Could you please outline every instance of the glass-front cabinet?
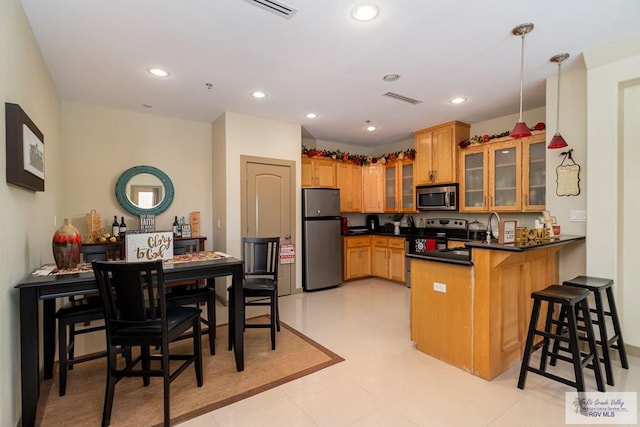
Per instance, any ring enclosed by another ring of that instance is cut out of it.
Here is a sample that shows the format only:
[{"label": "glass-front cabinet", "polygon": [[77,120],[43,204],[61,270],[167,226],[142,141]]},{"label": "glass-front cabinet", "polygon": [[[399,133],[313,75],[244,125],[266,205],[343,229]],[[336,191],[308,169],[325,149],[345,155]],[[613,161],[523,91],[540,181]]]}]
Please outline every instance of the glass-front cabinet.
[{"label": "glass-front cabinet", "polygon": [[509,212],[532,211],[538,212],[545,209],[546,187],[546,144],[544,131],[534,131],[531,137],[516,140],[508,137],[496,139],[490,142],[472,145],[460,151],[460,198],[459,203],[461,212],[485,212],[490,211]]},{"label": "glass-front cabinet", "polygon": [[523,172],[523,211],[534,211],[538,212],[545,209],[546,191],[546,142],[544,136],[541,139],[538,135],[527,138],[523,143],[523,168],[526,168]]},{"label": "glass-front cabinet", "polygon": [[487,152],[486,147],[472,147],[461,152],[460,166],[461,164],[460,183],[459,204],[462,211],[468,212],[472,212],[476,211],[481,212],[487,211],[487,202],[488,170],[486,166]]},{"label": "glass-front cabinet", "polygon": [[522,191],[521,174],[521,144],[519,140],[514,140],[506,142],[491,144],[489,148],[489,210],[510,211],[521,211],[521,195]]},{"label": "glass-front cabinet", "polygon": [[385,166],[385,212],[415,212],[415,189],[413,184],[414,166],[412,160],[396,160],[398,161],[388,162]]}]

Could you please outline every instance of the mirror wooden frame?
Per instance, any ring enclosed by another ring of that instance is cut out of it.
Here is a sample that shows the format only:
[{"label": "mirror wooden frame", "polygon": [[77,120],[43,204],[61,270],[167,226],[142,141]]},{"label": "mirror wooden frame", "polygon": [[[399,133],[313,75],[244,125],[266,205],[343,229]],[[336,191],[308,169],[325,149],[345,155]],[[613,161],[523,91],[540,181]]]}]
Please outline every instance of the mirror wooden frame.
[{"label": "mirror wooden frame", "polygon": [[[154,167],[145,165],[131,167],[121,174],[117,181],[115,188],[115,192],[116,198],[122,207],[128,212],[135,215],[151,214],[156,215],[165,211],[172,203],[174,196],[174,188],[171,179],[162,171]],[[159,204],[151,208],[141,208],[132,203],[126,193],[127,185],[131,179],[139,174],[149,174],[159,179],[164,187],[165,195]]]}]

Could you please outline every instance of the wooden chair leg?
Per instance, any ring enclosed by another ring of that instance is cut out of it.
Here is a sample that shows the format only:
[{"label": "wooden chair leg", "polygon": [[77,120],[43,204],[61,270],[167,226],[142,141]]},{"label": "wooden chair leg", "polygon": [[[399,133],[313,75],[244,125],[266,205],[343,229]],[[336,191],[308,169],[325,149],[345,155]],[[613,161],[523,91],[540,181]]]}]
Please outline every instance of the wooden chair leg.
[{"label": "wooden chair leg", "polygon": [[110,417],[112,411],[115,387],[117,380],[114,374],[117,367],[116,364],[116,354],[115,349],[112,345],[107,349],[108,355],[108,372],[105,393],[105,397],[103,410],[102,425],[104,427],[108,426],[110,423]]},{"label": "wooden chair leg", "polygon": [[59,396],[65,396],[66,392],[67,376],[69,367],[68,364],[68,357],[67,353],[68,349],[67,344],[67,327],[65,323],[59,321],[58,335],[59,355]]}]

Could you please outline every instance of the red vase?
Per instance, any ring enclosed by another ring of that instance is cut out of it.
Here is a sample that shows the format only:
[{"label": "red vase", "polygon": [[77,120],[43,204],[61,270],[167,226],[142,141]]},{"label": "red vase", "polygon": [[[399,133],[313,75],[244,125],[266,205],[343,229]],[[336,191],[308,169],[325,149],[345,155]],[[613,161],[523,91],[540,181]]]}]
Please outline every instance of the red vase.
[{"label": "red vase", "polygon": [[80,232],[70,223],[70,219],[66,218],[64,220],[64,225],[61,227],[54,233],[52,241],[52,247],[55,261],[58,269],[66,269],[76,267],[80,259],[80,248],[82,244],[82,238]]}]

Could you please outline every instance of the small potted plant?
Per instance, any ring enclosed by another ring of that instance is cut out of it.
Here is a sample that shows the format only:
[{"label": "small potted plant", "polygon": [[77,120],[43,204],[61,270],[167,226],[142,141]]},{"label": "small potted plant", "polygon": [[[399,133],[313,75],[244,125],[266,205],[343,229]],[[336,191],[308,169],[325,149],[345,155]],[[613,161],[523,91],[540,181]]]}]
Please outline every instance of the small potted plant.
[{"label": "small potted plant", "polygon": [[389,218],[393,221],[394,227],[394,234],[399,236],[400,232],[400,222],[404,216],[404,213],[395,213],[389,216]]}]

